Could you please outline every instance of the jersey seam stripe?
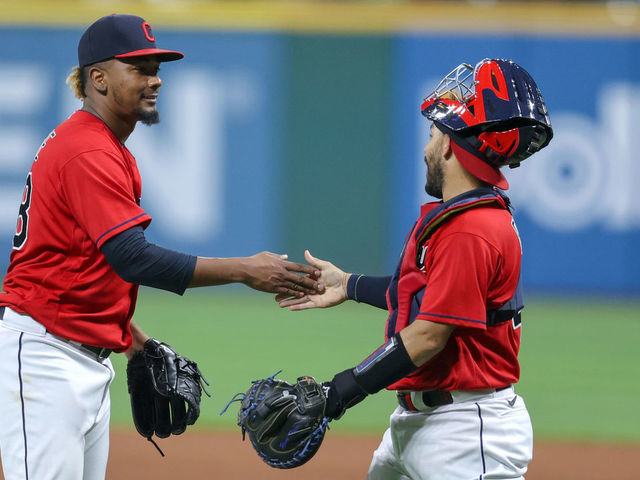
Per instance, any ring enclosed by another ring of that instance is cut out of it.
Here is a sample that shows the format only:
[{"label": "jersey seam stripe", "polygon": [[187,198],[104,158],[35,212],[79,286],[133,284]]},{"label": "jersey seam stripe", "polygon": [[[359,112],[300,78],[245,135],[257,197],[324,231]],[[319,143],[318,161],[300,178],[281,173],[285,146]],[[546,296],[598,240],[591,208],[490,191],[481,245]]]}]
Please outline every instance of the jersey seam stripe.
[{"label": "jersey seam stripe", "polygon": [[18,373],[20,389],[20,393],[22,416],[22,424],[24,443],[24,453],[25,475],[25,479],[28,480],[29,479],[28,468],[28,455],[27,438],[26,427],[25,406],[23,390],[22,365],[21,357],[22,349],[22,343],[24,332],[21,332],[19,337],[18,360]]},{"label": "jersey seam stripe", "polygon": [[481,412],[481,408],[479,404],[475,403],[478,411],[478,415],[480,422],[480,450],[481,454],[482,464],[483,473],[480,475],[479,480],[481,480],[486,472],[486,465],[484,452],[483,437],[483,420]]},{"label": "jersey seam stripe", "polygon": [[148,214],[145,212],[143,213],[138,215],[118,225],[113,227],[105,232],[99,237],[98,238],[95,243],[98,244],[103,237],[113,231],[128,223]]},{"label": "jersey seam stripe", "polygon": [[419,312],[419,313],[416,317],[416,318],[420,316],[430,316],[437,317],[446,318],[465,321],[470,322],[482,324],[486,324],[486,322],[485,321],[469,319],[464,317],[460,317],[448,315],[439,314],[424,312]]}]

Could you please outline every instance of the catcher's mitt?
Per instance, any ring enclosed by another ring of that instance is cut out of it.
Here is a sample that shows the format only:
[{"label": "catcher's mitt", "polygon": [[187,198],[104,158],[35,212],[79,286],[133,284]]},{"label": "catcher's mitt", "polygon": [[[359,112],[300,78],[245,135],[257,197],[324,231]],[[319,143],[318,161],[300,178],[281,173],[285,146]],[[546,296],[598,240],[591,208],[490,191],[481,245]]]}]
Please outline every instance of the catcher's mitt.
[{"label": "catcher's mitt", "polygon": [[201,393],[203,389],[206,395],[210,396],[202,383],[209,385],[202,375],[196,363],[180,355],[171,346],[150,338],[144,345],[144,349],[136,353],[127,365],[127,383],[131,401],[133,420],[137,431],[151,442],[154,434],[161,438],[165,438],[172,434],[177,435],[183,433],[188,425],[194,424],[200,413]]},{"label": "catcher's mitt", "polygon": [[263,380],[253,381],[250,389],[243,395],[238,417],[238,425],[242,428],[243,436],[247,433],[254,448],[260,457],[271,467],[286,469],[297,467],[305,463],[314,456],[322,443],[329,419],[324,416],[326,398],[321,385],[309,376],[299,377],[295,385],[275,379],[275,375]]}]

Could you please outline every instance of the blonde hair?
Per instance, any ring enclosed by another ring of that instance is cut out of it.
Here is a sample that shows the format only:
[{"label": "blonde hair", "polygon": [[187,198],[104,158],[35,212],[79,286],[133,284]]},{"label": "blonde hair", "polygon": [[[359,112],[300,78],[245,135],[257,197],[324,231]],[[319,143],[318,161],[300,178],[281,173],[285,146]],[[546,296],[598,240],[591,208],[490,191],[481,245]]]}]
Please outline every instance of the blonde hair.
[{"label": "blonde hair", "polygon": [[447,91],[442,94],[443,95],[438,96],[438,99],[445,99],[457,101],[461,101],[460,100],[452,91]]},{"label": "blonde hair", "polygon": [[78,66],[75,66],[67,77],[66,82],[70,87],[75,97],[82,100],[86,97],[84,90],[84,86],[85,82],[84,77],[84,73],[83,69]]}]

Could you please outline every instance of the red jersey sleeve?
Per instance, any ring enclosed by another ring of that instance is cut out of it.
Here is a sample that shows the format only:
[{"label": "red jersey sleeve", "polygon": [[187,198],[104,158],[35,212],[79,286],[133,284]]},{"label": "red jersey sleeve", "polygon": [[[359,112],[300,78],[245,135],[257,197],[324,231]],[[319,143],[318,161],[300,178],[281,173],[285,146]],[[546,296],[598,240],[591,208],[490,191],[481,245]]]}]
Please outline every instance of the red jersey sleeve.
[{"label": "red jersey sleeve", "polygon": [[139,206],[141,186],[139,174],[134,163],[129,164],[129,158],[121,158],[103,150],[95,150],[76,156],[61,169],[60,182],[62,193],[72,214],[80,226],[99,248],[110,238],[123,231],[136,225],[147,226],[152,218]]},{"label": "red jersey sleeve", "polygon": [[428,254],[429,262],[425,262],[427,274],[426,287],[417,319],[482,329],[486,329],[487,290],[495,267],[499,259],[499,254],[491,245],[482,238],[471,233],[457,232],[441,237]]}]

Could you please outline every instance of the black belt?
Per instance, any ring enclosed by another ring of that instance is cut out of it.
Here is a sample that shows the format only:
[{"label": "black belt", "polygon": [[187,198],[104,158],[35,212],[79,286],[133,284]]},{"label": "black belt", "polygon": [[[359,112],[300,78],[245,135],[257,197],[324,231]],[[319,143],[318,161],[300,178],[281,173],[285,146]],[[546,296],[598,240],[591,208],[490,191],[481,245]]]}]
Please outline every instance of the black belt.
[{"label": "black belt", "polygon": [[[427,407],[434,408],[454,403],[453,402],[453,397],[449,391],[435,390],[421,392],[421,400]],[[414,406],[411,397],[411,393],[404,393],[398,392],[397,395],[399,404],[406,410],[415,411],[419,411],[419,409]],[[495,389],[496,392],[510,388],[511,384],[507,386]]]},{"label": "black belt", "polygon": [[70,340],[61,336],[53,335],[54,337],[75,347],[95,355],[98,360],[103,360],[109,357],[113,350],[111,349],[86,344],[82,344],[76,341]]},{"label": "black belt", "polygon": [[109,357],[109,356],[113,351],[113,350],[106,348],[93,346],[84,344],[79,344],[80,348],[87,350],[94,354],[100,359],[105,359]]}]

